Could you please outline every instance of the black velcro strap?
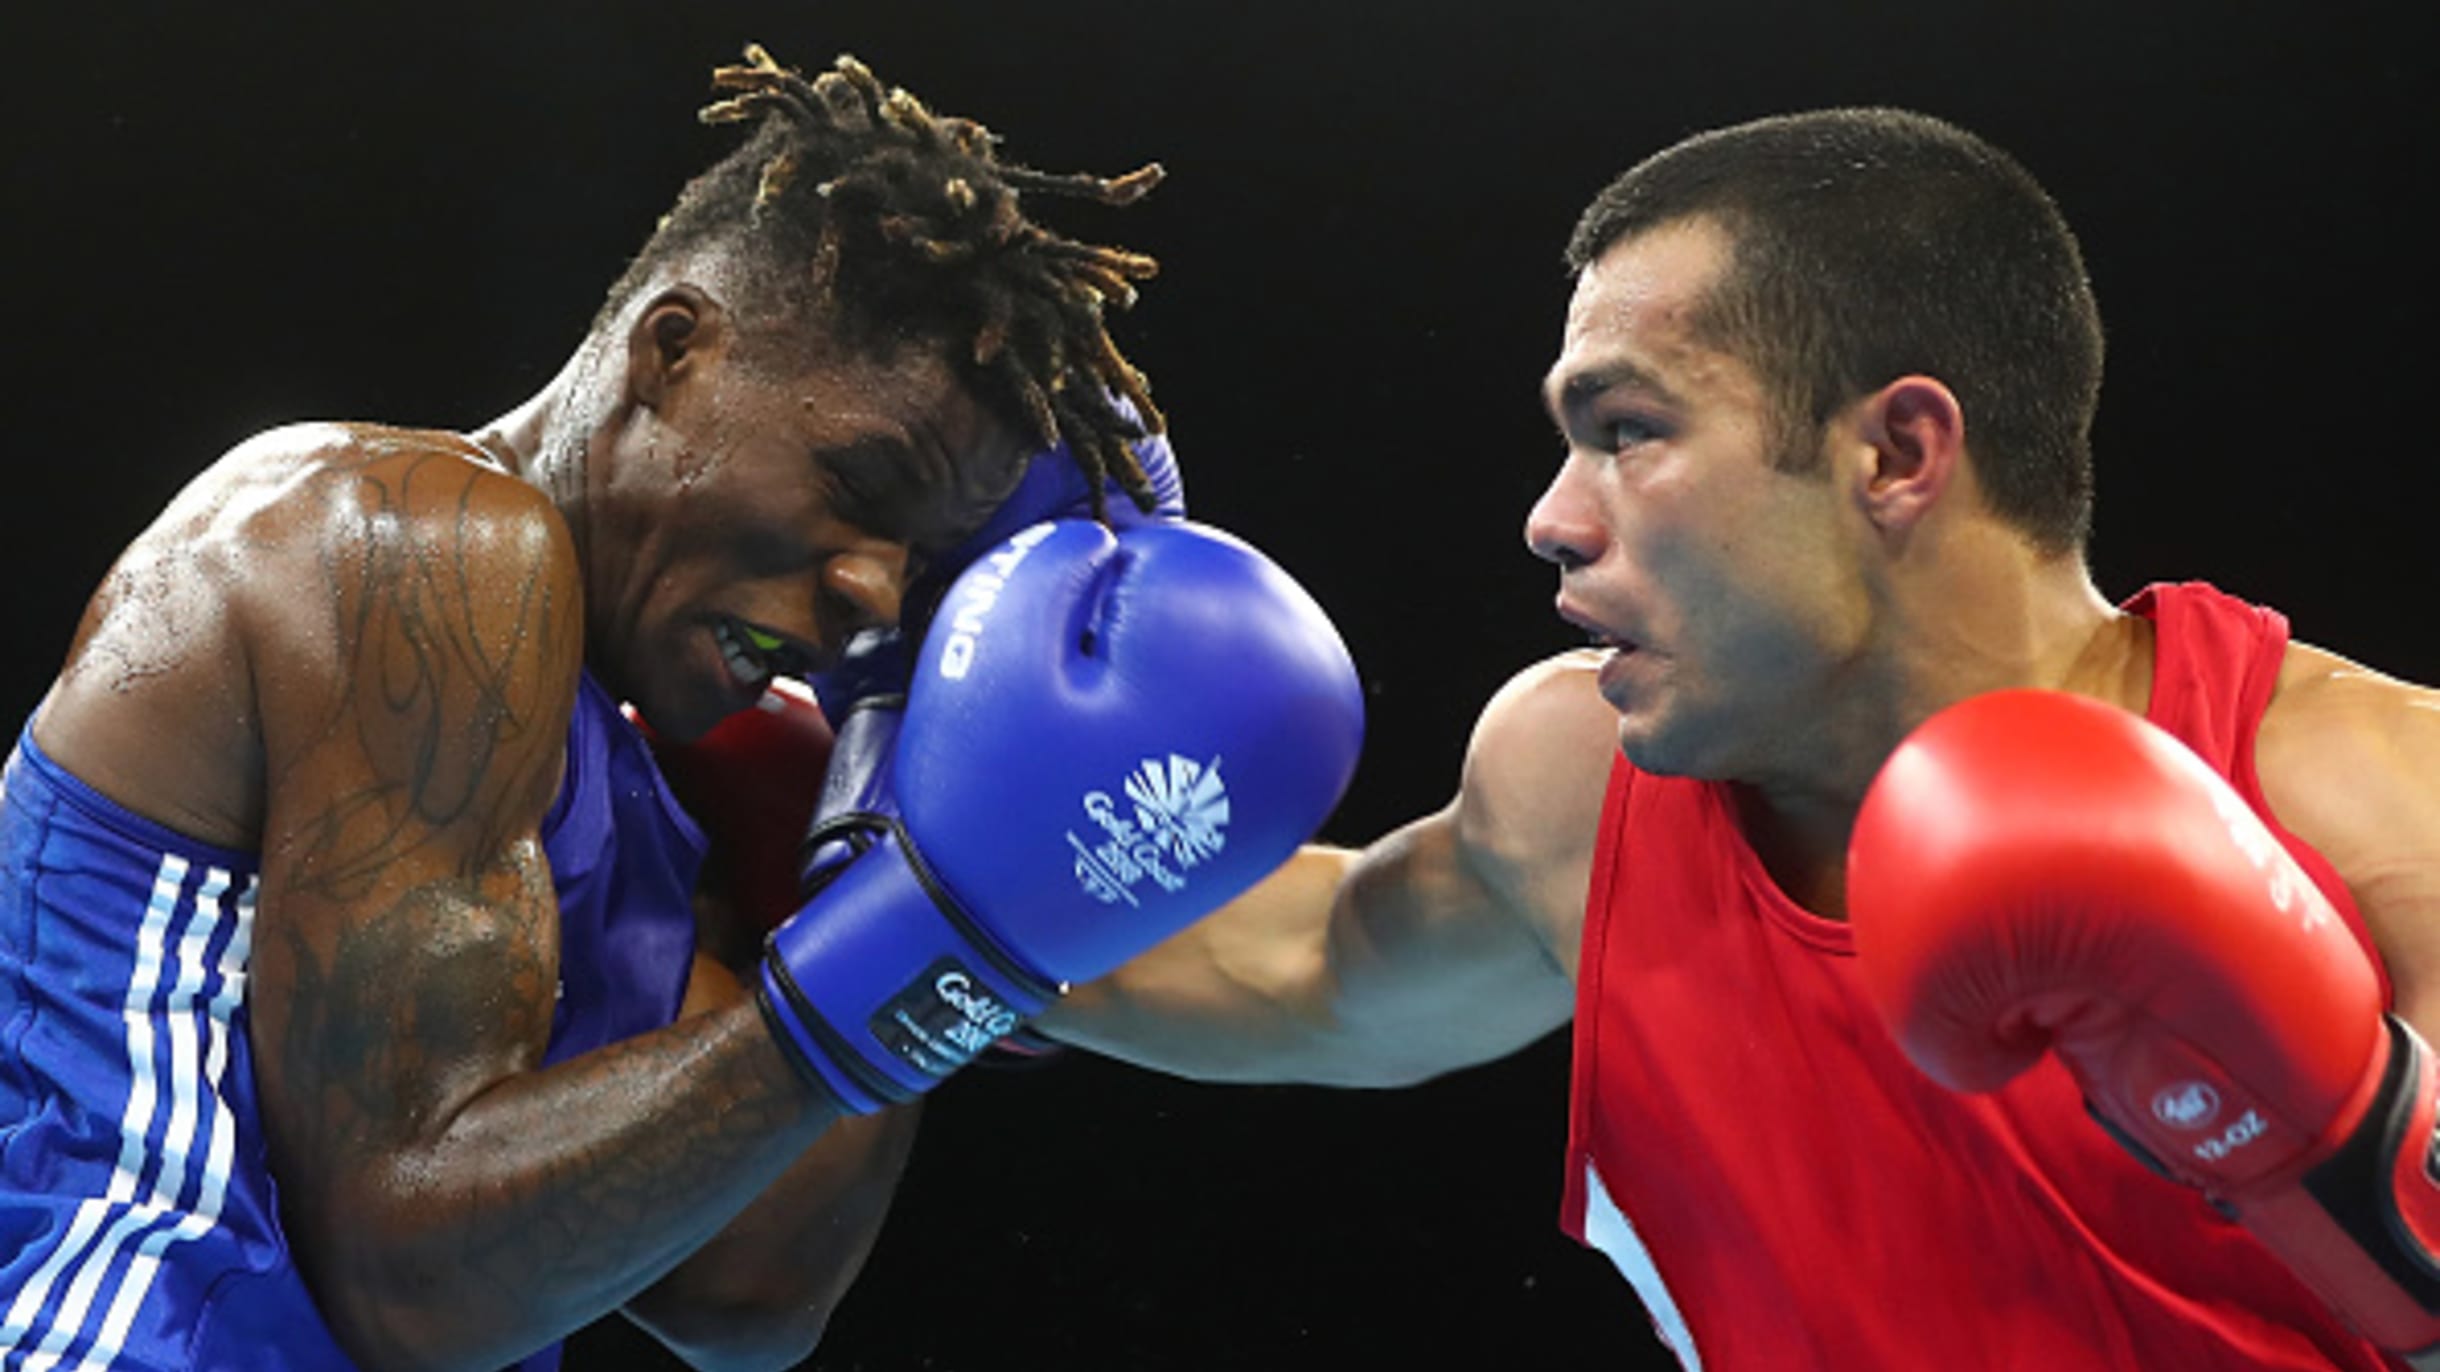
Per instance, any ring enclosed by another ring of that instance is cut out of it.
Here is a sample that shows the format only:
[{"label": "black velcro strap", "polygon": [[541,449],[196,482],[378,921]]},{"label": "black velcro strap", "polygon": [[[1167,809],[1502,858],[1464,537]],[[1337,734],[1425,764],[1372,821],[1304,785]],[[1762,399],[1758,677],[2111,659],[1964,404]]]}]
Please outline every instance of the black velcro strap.
[{"label": "black velcro strap", "polygon": [[2407,1084],[2417,1068],[2418,1043],[2392,1020],[2384,1019],[2392,1048],[2372,1110],[2338,1151],[2306,1175],[2302,1186],[2407,1295],[2428,1311],[2440,1313],[2440,1281],[2409,1247],[2392,1220],[2390,1165],[2400,1145],[2424,1149],[2428,1141],[2402,1139],[2415,1103]]},{"label": "black velcro strap", "polygon": [[[913,1099],[917,1095],[876,1069],[818,1012],[796,984],[785,960],[766,950],[764,960],[797,1017],[833,1067],[873,1097],[892,1105]],[[818,1070],[804,1058],[802,1047],[764,997],[764,988],[757,987],[757,1001],[768,1027],[787,1048],[801,1073],[828,1092],[828,1087]]]},{"label": "black velcro strap", "polygon": [[[799,902],[809,900],[843,872],[855,856],[860,856],[888,834],[892,822],[888,816],[869,811],[849,811],[830,816],[811,826],[797,848],[797,863],[800,879]],[[834,842],[844,842],[851,850],[851,858],[815,871],[813,861],[823,848]]]},{"label": "black velcro strap", "polygon": [[1068,988],[1062,983],[1047,980],[1008,953],[988,929],[977,923],[933,872],[909,834],[895,818],[885,818],[889,833],[901,848],[911,875],[970,950],[980,955],[1000,977],[1020,988],[1038,1002],[1046,1004],[1063,996]]},{"label": "black velcro strap", "polygon": [[895,692],[875,693],[859,696],[845,707],[842,713],[841,721],[863,710],[884,709],[903,712],[909,698],[904,690]]},{"label": "black velcro strap", "polygon": [[2185,1181],[2172,1173],[2153,1153],[2094,1106],[2090,1099],[2086,1097],[2084,1104],[2088,1117],[2092,1120],[2119,1145],[2156,1176],[2171,1182],[2186,1185]]}]

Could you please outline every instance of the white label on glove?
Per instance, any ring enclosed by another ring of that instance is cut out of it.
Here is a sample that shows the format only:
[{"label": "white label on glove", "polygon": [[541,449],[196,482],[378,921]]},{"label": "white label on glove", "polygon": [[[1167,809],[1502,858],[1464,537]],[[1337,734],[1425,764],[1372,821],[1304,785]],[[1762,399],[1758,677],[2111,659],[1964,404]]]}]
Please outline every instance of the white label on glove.
[{"label": "white label on glove", "polygon": [[2221,1103],[2218,1093],[2206,1082],[2187,1080],[2164,1087],[2155,1093],[2151,1106],[2155,1118],[2165,1125],[2189,1131],[2205,1127],[2217,1118]]},{"label": "white label on glove", "polygon": [[2259,816],[2243,804],[2231,789],[2215,785],[2207,790],[2212,805],[2235,844],[2253,866],[2266,877],[2269,897],[2277,911],[2287,914],[2303,896],[2302,927],[2308,932],[2333,920],[2330,910],[2281,844],[2264,826]]},{"label": "white label on glove", "polygon": [[944,1076],[967,1063],[986,1046],[1014,1030],[1021,1018],[965,967],[952,958],[942,957],[875,1011],[867,1026],[876,1040],[917,1069],[935,1077]]},{"label": "white label on glove", "polygon": [[2257,1140],[2265,1134],[2267,1127],[2257,1110],[2248,1109],[2240,1118],[2219,1136],[2202,1142],[2193,1147],[2194,1154],[2205,1161],[2215,1163],[2223,1161],[2240,1148]]},{"label": "white label on glove", "polygon": [[1035,546],[1050,536],[1057,526],[1048,522],[1025,527],[959,578],[952,590],[956,602],[948,614],[949,637],[944,644],[938,668],[941,677],[960,680],[969,673],[988,614],[994,608],[1008,576]]},{"label": "white label on glove", "polygon": [[1081,888],[1101,903],[1141,906],[1135,888],[1148,881],[1166,893],[1183,889],[1190,871],[1223,850],[1230,805],[1217,756],[1206,765],[1173,753],[1165,762],[1148,758],[1121,784],[1132,814],[1121,814],[1119,803],[1107,792],[1095,790],[1084,795],[1081,806],[1102,832],[1099,841],[1089,843],[1071,829],[1066,836],[1076,854],[1074,871]]}]

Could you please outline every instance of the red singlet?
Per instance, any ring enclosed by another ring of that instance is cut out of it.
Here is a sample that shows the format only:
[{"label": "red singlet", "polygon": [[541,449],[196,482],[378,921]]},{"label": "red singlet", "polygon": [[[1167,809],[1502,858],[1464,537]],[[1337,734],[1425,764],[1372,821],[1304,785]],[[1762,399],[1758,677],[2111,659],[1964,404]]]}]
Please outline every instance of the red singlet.
[{"label": "red singlet", "polygon": [[[1725,785],[1641,774],[1621,758],[1613,768],[1594,865],[1579,970],[1564,1229],[1614,1257],[1685,1366],[1703,1372],[2124,1369],[2135,1372],[2389,1367],[2263,1249],[2191,1191],[2150,1174],[2092,1124],[2068,1075],[2053,1059],[1989,1096],[1956,1096],[1919,1074],[1884,1031],[1855,979],[1849,927],[1805,913],[1777,888],[1740,832]],[[2285,618],[2198,584],[2151,587],[2126,607],[2155,621],[2155,680],[2147,717],[2189,743],[2270,820],[2254,770],[2253,735],[2274,688],[2288,636]],[[2352,898],[2326,860],[2270,822],[2370,949]]]}]

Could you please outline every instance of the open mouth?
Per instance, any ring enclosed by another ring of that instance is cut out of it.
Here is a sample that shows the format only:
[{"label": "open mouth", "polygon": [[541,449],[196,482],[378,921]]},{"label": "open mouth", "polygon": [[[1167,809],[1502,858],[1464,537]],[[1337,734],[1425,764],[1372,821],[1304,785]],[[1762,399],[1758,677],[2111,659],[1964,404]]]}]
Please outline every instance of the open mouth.
[{"label": "open mouth", "polygon": [[767,686],[773,677],[783,677],[808,682],[825,670],[825,660],[812,649],[797,641],[742,620],[724,616],[715,622],[714,631],[725,663],[743,686],[757,691]]},{"label": "open mouth", "polygon": [[783,641],[738,621],[723,618],[714,624],[714,634],[725,664],[742,687],[758,692],[767,687],[776,670],[772,656],[785,646]]},{"label": "open mouth", "polygon": [[1561,619],[1585,636],[1586,646],[1622,654],[1635,651],[1638,645],[1635,641],[1611,632],[1588,612],[1562,595],[1556,608]]},{"label": "open mouth", "polygon": [[1635,652],[1639,645],[1635,641],[1582,621],[1572,621],[1577,629],[1584,634],[1584,640],[1587,647],[1619,654]]}]

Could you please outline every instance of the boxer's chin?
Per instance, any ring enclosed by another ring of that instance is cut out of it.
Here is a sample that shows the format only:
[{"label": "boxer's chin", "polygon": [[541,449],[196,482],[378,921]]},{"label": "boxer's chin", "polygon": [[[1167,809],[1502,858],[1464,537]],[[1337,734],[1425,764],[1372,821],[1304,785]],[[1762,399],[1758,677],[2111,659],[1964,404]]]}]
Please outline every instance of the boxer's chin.
[{"label": "boxer's chin", "polygon": [[1613,698],[1610,703],[1619,711],[1617,738],[1621,753],[1640,771],[1652,775],[1704,780],[1726,780],[1724,765],[1681,711],[1672,711],[1656,696],[1646,696],[1623,707]]}]

